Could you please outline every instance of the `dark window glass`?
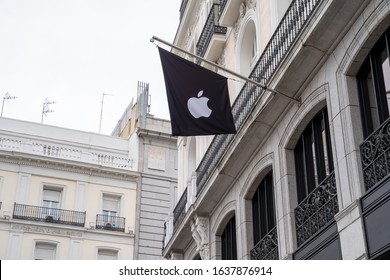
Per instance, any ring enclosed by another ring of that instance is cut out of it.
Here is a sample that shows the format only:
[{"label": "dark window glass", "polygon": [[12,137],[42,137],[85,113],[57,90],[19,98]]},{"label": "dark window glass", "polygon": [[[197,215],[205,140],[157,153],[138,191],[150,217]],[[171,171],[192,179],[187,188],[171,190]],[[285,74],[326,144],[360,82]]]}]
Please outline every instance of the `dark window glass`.
[{"label": "dark window glass", "polygon": [[236,228],[235,217],[232,217],[226,226],[223,232],[221,237],[222,253],[222,260],[235,260],[237,259],[236,238]]},{"label": "dark window glass", "polygon": [[377,130],[380,125],[389,118],[390,90],[390,74],[389,51],[389,31],[387,31],[378,41],[367,57],[360,70],[357,76],[359,94],[359,98],[362,118],[362,122],[364,137],[367,138],[373,131]]},{"label": "dark window glass", "polygon": [[298,202],[300,202],[320,184],[333,170],[333,162],[331,149],[329,125],[328,120],[327,109],[325,108],[314,117],[305,129],[299,139],[294,151],[295,157]]},{"label": "dark window glass", "polygon": [[274,200],[273,187],[272,172],[270,172],[263,180],[259,185],[256,191],[252,200],[253,224],[253,234],[254,244],[256,245],[269,231],[275,227],[275,217]]}]

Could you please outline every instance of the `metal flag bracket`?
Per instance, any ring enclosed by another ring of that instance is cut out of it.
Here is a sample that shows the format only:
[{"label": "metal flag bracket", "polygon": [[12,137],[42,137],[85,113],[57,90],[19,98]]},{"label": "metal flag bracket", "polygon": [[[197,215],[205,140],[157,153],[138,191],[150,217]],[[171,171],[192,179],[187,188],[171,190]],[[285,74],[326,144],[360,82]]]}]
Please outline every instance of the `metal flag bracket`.
[{"label": "metal flag bracket", "polygon": [[157,41],[179,51],[184,53],[212,66],[224,71],[245,81],[272,93],[277,94],[281,96],[290,100],[295,103],[299,106],[301,105],[301,99],[296,99],[278,91],[270,88],[265,85],[241,75],[241,74],[237,73],[233,71],[223,67],[213,62],[207,60],[202,57],[199,56],[187,51],[168,42],[155,36],[153,36],[150,40],[150,42],[154,43],[154,41]]}]

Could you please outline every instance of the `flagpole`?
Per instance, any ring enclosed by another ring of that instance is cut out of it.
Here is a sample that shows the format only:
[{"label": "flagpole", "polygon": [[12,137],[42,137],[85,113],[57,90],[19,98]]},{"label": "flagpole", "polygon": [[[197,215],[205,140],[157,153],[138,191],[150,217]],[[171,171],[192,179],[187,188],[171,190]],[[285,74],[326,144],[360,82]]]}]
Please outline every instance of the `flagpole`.
[{"label": "flagpole", "polygon": [[153,43],[155,40],[160,42],[184,53],[200,60],[210,65],[222,70],[243,80],[247,82],[255,85],[276,94],[278,94],[294,102],[299,105],[301,105],[301,101],[291,97],[278,91],[272,89],[254,80],[252,80],[238,73],[234,72],[215,63],[207,60],[202,57],[199,56],[187,51],[168,42],[155,36],[153,36],[149,41]]}]

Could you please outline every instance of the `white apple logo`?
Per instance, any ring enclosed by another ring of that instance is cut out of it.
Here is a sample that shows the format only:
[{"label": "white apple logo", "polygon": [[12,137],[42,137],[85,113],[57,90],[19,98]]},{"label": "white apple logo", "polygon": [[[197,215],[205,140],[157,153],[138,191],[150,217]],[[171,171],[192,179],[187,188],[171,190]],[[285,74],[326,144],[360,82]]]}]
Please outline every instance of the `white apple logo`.
[{"label": "white apple logo", "polygon": [[201,117],[204,117],[208,118],[211,114],[212,110],[209,108],[207,104],[209,100],[210,99],[206,97],[202,97],[203,93],[202,89],[197,95],[197,97],[193,97],[188,100],[187,105],[188,109],[193,117],[197,119]]}]

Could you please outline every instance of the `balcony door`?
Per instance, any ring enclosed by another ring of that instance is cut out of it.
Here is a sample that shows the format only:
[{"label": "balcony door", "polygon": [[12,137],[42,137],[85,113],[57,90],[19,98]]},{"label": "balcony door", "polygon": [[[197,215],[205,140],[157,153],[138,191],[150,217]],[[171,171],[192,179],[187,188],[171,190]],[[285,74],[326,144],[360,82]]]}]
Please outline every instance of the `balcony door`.
[{"label": "balcony door", "polygon": [[105,224],[109,224],[109,226],[116,227],[117,219],[119,215],[119,211],[120,197],[111,195],[105,195],[107,194],[103,195],[103,206],[102,211],[103,217],[103,221]]},{"label": "balcony door", "polygon": [[43,200],[42,205],[43,207],[42,212],[45,219],[49,222],[59,219],[59,213],[61,198],[62,190],[45,186],[44,185],[43,194]]}]

